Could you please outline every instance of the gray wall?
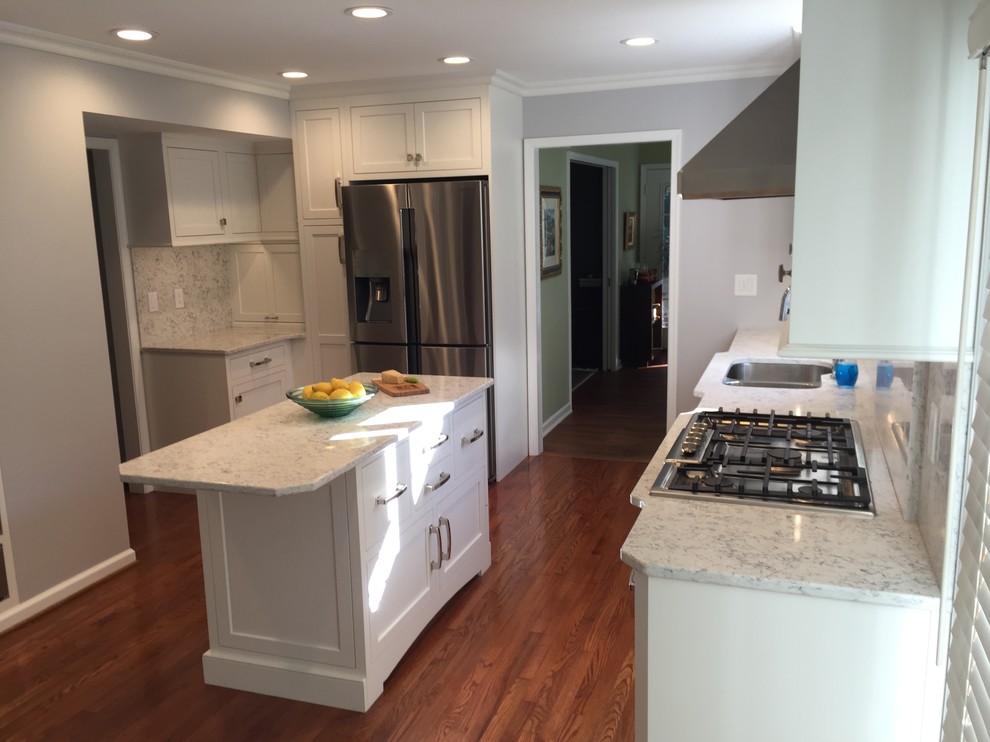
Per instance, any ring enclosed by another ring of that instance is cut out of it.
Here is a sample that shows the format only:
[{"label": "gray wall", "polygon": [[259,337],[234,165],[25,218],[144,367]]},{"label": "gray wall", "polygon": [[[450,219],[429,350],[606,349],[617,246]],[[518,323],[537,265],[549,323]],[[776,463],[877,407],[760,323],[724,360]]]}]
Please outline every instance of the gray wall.
[{"label": "gray wall", "polygon": [[[691,409],[697,404],[692,390],[712,355],[727,348],[737,327],[775,325],[782,289],[775,279],[778,263],[790,264],[787,249],[791,237],[793,198],[734,201],[689,201],[679,203],[680,272],[672,277],[680,297],[679,317],[671,311],[678,338],[676,407],[680,411]],[[531,138],[658,130],[681,130],[683,161],[688,159],[771,82],[772,78],[761,78],[524,98],[524,137]],[[758,297],[734,297],[733,274],[746,273],[758,275]]]},{"label": "gray wall", "polygon": [[287,101],[147,74],[0,43],[0,98],[5,104],[0,112],[0,236],[0,335],[3,339],[3,361],[0,367],[0,461],[19,596],[22,602],[128,549],[123,489],[116,470],[119,462],[109,364],[86,157],[83,111],[288,138],[291,134]]}]

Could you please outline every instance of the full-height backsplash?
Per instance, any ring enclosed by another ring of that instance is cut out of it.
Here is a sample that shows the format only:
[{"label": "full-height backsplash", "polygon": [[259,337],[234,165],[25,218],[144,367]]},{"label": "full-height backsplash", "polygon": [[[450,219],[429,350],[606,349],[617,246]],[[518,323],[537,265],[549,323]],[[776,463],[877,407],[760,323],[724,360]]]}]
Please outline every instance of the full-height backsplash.
[{"label": "full-height backsplash", "polygon": [[[140,334],[142,345],[170,340],[230,328],[232,320],[228,248],[225,244],[189,247],[147,247],[131,248],[131,252]],[[149,292],[157,292],[159,311],[151,312],[149,308]],[[181,287],[183,294],[184,308],[176,309],[174,291]]]}]

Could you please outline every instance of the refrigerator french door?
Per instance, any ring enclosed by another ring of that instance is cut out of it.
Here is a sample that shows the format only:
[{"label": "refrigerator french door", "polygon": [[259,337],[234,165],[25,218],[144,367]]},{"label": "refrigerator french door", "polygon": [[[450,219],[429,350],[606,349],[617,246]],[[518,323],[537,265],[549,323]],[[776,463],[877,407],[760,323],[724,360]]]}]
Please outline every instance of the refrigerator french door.
[{"label": "refrigerator french door", "polygon": [[[403,373],[469,376],[492,376],[488,200],[487,181],[476,179],[353,184],[343,188],[344,240],[354,369],[375,372],[393,368]],[[492,400],[489,394],[489,430],[492,431]]]}]

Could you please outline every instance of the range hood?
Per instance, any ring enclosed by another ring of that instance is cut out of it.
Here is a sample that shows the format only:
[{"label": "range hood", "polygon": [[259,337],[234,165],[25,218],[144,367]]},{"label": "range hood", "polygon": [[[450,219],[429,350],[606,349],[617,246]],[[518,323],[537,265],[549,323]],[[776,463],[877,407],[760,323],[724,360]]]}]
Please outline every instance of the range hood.
[{"label": "range hood", "polygon": [[730,199],[790,196],[794,195],[800,60],[789,68],[692,158],[680,171],[677,178],[678,192],[683,199]]}]

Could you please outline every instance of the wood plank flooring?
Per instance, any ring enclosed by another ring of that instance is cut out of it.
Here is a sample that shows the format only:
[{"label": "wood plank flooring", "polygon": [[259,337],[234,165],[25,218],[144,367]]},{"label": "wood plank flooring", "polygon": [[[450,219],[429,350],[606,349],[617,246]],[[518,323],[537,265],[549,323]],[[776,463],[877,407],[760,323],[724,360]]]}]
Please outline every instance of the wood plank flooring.
[{"label": "wood plank flooring", "polygon": [[388,680],[384,695],[366,715],[204,685],[200,657],[208,646],[195,499],[189,495],[162,493],[127,496],[129,524],[139,563],[0,637],[0,739],[7,740],[578,740],[633,740],[633,609],[627,569],[619,559],[619,548],[637,514],[627,498],[643,467],[640,463],[582,459],[555,455],[529,459],[489,492],[493,563],[487,573],[469,583],[433,621]]}]

